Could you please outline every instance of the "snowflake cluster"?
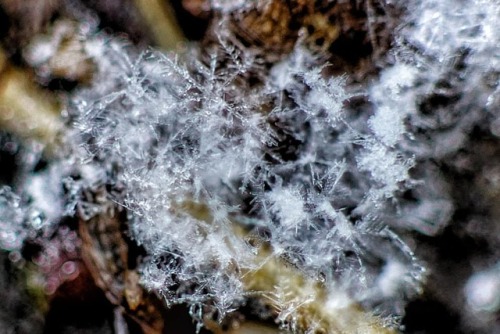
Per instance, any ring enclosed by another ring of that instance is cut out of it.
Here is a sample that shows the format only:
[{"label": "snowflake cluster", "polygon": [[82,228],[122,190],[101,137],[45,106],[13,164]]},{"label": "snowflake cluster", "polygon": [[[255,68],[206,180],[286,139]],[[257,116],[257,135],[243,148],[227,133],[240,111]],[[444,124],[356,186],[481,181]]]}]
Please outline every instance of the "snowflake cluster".
[{"label": "snowflake cluster", "polygon": [[[349,100],[357,96],[347,88],[343,77],[325,79],[324,68],[308,51],[298,46],[293,53],[269,69],[270,76],[264,76],[264,65],[257,55],[222,38],[220,48],[211,52],[186,56],[182,61],[174,57],[151,51],[135,56],[128,54],[117,42],[110,42],[104,58],[116,65],[102,70],[108,87],[98,87],[82,92],[75,104],[75,126],[90,158],[104,165],[119,164],[118,181],[127,187],[126,195],[117,201],[129,211],[131,229],[135,240],[145,248],[150,257],[143,267],[143,278],[146,285],[165,294],[169,302],[187,302],[194,305],[213,304],[222,315],[238,304],[244,295],[240,273],[259,269],[258,248],[236,232],[237,226],[272,249],[272,255],[292,264],[307,276],[336,288],[340,286],[350,292],[355,300],[374,305],[416,291],[423,272],[409,250],[378,216],[392,195],[412,185],[408,171],[413,165],[412,156],[398,146],[406,131],[397,111],[387,116],[379,113],[368,117],[349,108]],[[391,291],[378,283],[385,268],[399,267],[400,278],[391,281]],[[375,261],[388,264],[382,268]]]},{"label": "snowflake cluster", "polygon": [[[217,46],[202,50],[194,48],[180,56],[148,50],[139,54],[121,41],[96,39],[86,45],[100,62],[99,73],[92,88],[79,91],[68,111],[72,126],[73,154],[86,164],[78,171],[80,180],[65,179],[77,202],[80,189],[101,182],[125,189],[108,199],[127,209],[130,235],[149,254],[142,265],[142,283],[163,295],[168,303],[188,303],[194,314],[208,305],[222,316],[242,304],[250,291],[246,291],[242,276],[260,269],[270,257],[285,262],[310,279],[323,283],[327,292],[342,290],[353,300],[384,314],[402,315],[406,298],[419,290],[425,271],[395,230],[416,230],[432,237],[447,225],[454,210],[448,187],[435,162],[445,159],[463,146],[474,127],[488,125],[493,136],[500,133],[499,99],[500,53],[498,4],[487,1],[443,1],[433,0],[420,3],[410,2],[405,24],[399,29],[387,65],[373,81],[364,83],[361,92],[344,78],[327,76],[328,65],[298,43],[291,54],[271,65],[255,50],[242,46],[226,32],[220,34]],[[4,190],[1,197],[2,212],[0,245],[5,249],[19,249],[22,238],[15,244],[9,243],[9,234],[26,233],[18,197]],[[222,12],[239,11],[240,2],[216,1]],[[268,258],[259,255],[263,248],[270,249]],[[362,109],[354,102],[365,101]]]}]

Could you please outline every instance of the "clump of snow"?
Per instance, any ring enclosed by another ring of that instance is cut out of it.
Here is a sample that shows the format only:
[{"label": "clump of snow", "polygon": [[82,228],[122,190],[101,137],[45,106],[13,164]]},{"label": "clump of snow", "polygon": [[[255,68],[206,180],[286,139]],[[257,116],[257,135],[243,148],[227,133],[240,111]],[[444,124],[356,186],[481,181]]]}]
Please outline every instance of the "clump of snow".
[{"label": "clump of snow", "polygon": [[[373,81],[361,88],[370,107],[360,112],[351,103],[360,91],[348,85],[346,76],[326,77],[325,65],[300,45],[278,63],[268,64],[250,49],[233,42],[227,31],[219,36],[219,45],[202,51],[194,48],[179,56],[149,50],[138,53],[122,42],[98,37],[86,44],[87,51],[98,60],[99,70],[93,87],[79,91],[68,110],[74,132],[74,155],[82,160],[78,178],[65,178],[69,212],[76,207],[82,217],[93,215],[92,205],[79,198],[81,190],[101,184],[120,189],[112,200],[127,209],[130,234],[148,253],[142,267],[143,284],[163,295],[168,303],[189,303],[193,316],[201,321],[203,308],[210,305],[221,317],[243,303],[246,293],[241,273],[257,270],[262,265],[257,248],[235,230],[244,230],[270,249],[271,255],[293,265],[307,277],[321,281],[329,295],[342,289],[342,304],[356,301],[392,315],[402,314],[406,297],[418,292],[425,273],[408,246],[388,226],[436,235],[448,224],[454,209],[446,180],[430,165],[445,160],[463,146],[474,126],[485,126],[497,136],[494,124],[486,121],[498,118],[500,58],[498,17],[500,6],[490,1],[433,1],[409,2],[405,25],[399,29],[389,63]],[[20,199],[6,189],[2,194],[1,247],[11,250],[19,249],[24,238],[25,210],[19,209]],[[217,1],[212,4],[224,12],[247,9],[244,2]],[[31,192],[35,198],[44,187],[36,182],[41,175],[34,177]],[[477,303],[481,298],[469,292],[470,303]],[[308,302],[307,298],[293,303]],[[47,203],[38,203],[48,209]]]},{"label": "clump of snow", "polygon": [[[72,112],[86,156],[105,168],[112,162],[119,166],[118,182],[126,186],[125,198],[116,200],[130,212],[130,229],[135,240],[147,250],[149,258],[143,265],[143,281],[145,285],[164,294],[168,302],[187,302],[197,311],[200,305],[212,305],[223,315],[241,303],[245,295],[240,273],[256,270],[262,265],[253,247],[234,231],[236,223],[271,247],[274,256],[285,259],[309,276],[325,282],[326,287],[344,286],[354,300],[370,303],[368,291],[377,278],[380,270],[370,264],[373,255],[385,262],[396,258],[416,280],[399,282],[402,289],[412,294],[421,278],[421,269],[408,248],[401,247],[399,241],[379,227],[385,225],[375,214],[393,194],[407,186],[413,158],[396,145],[383,143],[383,121],[375,119],[367,123],[349,113],[345,108],[353,94],[347,90],[344,77],[325,79],[321,66],[313,56],[300,46],[289,56],[271,67],[269,78],[262,71],[259,58],[250,51],[224,40],[218,50],[204,54],[195,51],[182,59],[150,51],[135,55],[116,42],[103,45],[106,65],[101,67],[103,81],[90,90],[81,91]],[[405,134],[404,124],[398,119],[399,125],[390,136],[394,142]],[[387,244],[384,253],[372,250],[380,247],[379,243]]]},{"label": "clump of snow", "polygon": [[0,248],[10,251],[20,251],[26,239],[34,239],[38,234],[47,233],[51,227],[51,222],[47,220],[43,212],[30,204],[27,200],[22,198],[13,192],[10,187],[5,186],[0,189]]},{"label": "clump of snow", "polygon": [[2,219],[0,224],[0,239],[2,248],[8,250],[20,250],[27,233],[26,229],[24,225],[26,220],[25,210],[21,204],[21,199],[10,190],[10,188],[2,188],[1,193],[0,201],[1,215]]}]

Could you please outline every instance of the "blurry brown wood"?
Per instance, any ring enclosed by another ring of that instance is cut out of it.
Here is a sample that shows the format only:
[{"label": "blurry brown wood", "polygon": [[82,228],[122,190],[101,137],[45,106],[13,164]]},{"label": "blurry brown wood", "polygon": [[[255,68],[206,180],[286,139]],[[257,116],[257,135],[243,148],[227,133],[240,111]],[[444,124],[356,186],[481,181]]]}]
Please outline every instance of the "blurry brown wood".
[{"label": "blurry brown wood", "polygon": [[41,32],[52,17],[57,11],[61,4],[61,0],[0,0],[0,6],[7,16],[8,20],[7,25],[7,32],[6,40],[2,41],[7,45],[7,50],[20,48],[26,44],[32,37]]},{"label": "blurry brown wood", "polygon": [[129,248],[125,239],[123,225],[117,209],[113,207],[109,207],[87,221],[80,216],[79,231],[82,242],[82,257],[97,286],[102,289],[110,302],[120,308],[124,315],[134,320],[146,334],[153,334],[162,333],[164,326],[162,315],[160,309],[160,303],[156,296],[149,293],[143,289],[139,282],[139,275],[135,269],[129,267]]},{"label": "blurry brown wood", "polygon": [[[214,18],[212,22],[212,31],[216,32],[219,24],[227,24],[227,29],[245,44],[261,52],[263,57],[272,62],[277,61],[291,52],[298,42],[323,59],[328,61],[342,74],[348,72],[361,77],[375,68],[377,60],[389,49],[394,28],[397,24],[400,10],[382,0],[338,1],[292,0],[277,0],[248,2],[228,13],[212,7],[208,0],[184,0],[183,5],[192,15],[207,16],[207,12],[212,12]],[[208,40],[217,38],[209,35]]]},{"label": "blurry brown wood", "polygon": [[56,79],[60,79],[80,84],[89,84],[92,80],[93,76],[97,69],[95,61],[88,53],[85,48],[85,42],[78,31],[79,27],[79,22],[66,18],[55,20],[46,31],[42,34],[34,36],[27,47],[23,49],[23,56],[26,62],[34,68],[39,80],[43,83]]},{"label": "blurry brown wood", "polygon": [[280,334],[284,334],[284,331],[280,331],[278,327],[272,327],[262,324],[251,321],[246,321],[224,330],[217,322],[211,321],[205,321],[205,325],[209,330],[215,334]]}]

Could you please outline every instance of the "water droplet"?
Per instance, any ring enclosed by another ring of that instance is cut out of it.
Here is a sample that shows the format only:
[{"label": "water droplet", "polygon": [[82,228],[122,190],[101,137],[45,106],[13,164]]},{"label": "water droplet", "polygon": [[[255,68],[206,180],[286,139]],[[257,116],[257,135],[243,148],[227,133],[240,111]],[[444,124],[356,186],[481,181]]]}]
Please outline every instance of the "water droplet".
[{"label": "water droplet", "polygon": [[77,267],[74,261],[66,261],[61,267],[61,272],[66,276],[70,276],[76,272],[77,268]]},{"label": "water droplet", "polygon": [[59,281],[57,278],[53,277],[48,279],[47,280],[44,286],[44,290],[47,295],[51,295],[54,294],[58,287],[60,282]]},{"label": "water droplet", "polygon": [[22,259],[21,253],[18,251],[13,251],[9,253],[8,257],[11,262],[15,263],[19,263]]}]

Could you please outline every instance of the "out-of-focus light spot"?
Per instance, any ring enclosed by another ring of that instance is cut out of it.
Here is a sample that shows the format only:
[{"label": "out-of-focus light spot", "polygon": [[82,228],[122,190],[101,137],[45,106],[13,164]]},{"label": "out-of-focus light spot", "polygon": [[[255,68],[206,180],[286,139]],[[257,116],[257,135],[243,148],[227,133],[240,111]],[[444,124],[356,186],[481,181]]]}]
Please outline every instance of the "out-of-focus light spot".
[{"label": "out-of-focus light spot", "polygon": [[500,265],[496,269],[480,272],[472,276],[468,281],[465,287],[465,292],[468,303],[474,311],[479,311],[494,312],[500,308]]}]

